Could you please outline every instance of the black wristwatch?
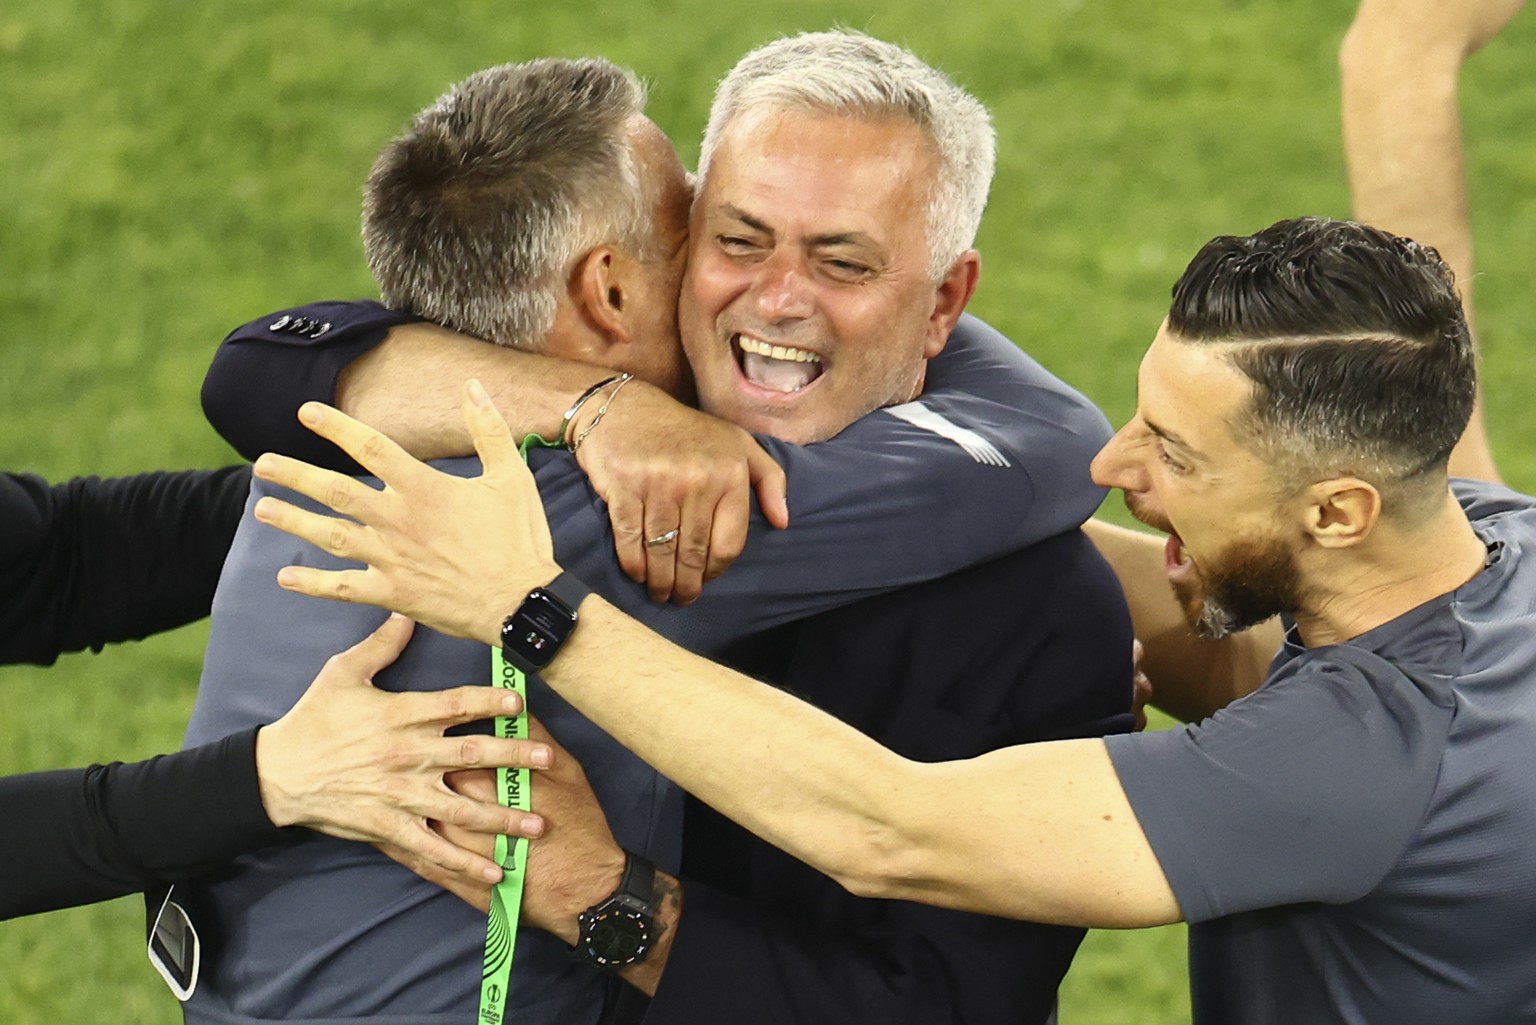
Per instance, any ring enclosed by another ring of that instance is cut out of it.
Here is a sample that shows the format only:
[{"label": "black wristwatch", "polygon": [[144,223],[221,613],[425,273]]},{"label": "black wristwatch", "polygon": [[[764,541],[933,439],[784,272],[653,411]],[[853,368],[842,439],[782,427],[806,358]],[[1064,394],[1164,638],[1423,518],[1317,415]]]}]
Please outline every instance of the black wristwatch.
[{"label": "black wristwatch", "polygon": [[651,948],[654,937],[656,871],[652,862],[643,857],[626,851],[626,865],[619,888],[605,900],[589,908],[578,916],[579,934],[573,956],[600,969],[618,970],[644,960]]},{"label": "black wristwatch", "polygon": [[579,605],[592,591],[574,575],[563,572],[550,584],[531,590],[518,610],[504,620],[501,630],[501,645],[504,658],[525,672],[535,672],[544,668],[552,661],[577,624]]}]

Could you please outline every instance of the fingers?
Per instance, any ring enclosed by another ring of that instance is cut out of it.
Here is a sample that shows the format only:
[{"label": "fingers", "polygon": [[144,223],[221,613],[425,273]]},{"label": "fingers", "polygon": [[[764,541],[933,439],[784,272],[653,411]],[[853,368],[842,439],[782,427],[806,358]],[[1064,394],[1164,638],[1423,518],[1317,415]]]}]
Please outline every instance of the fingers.
[{"label": "fingers", "polygon": [[508,425],[479,381],[472,379],[466,382],[462,407],[471,436],[484,468],[481,480],[495,483],[499,493],[512,498],[518,507],[506,511],[509,517],[526,525],[527,550],[532,554],[552,557],[553,546],[541,497],[516,441],[512,437]]},{"label": "fingers", "polygon": [[637,583],[645,583],[647,558],[644,543],[644,503],[630,491],[616,491],[608,496],[609,516],[614,535],[615,553],[621,567],[626,575]]},{"label": "fingers", "polygon": [[274,453],[265,453],[252,465],[255,476],[302,494],[339,513],[363,520],[376,503],[380,492],[355,478]]},{"label": "fingers", "polygon": [[346,602],[388,607],[390,603],[387,589],[382,580],[368,571],[356,570],[324,571],[302,566],[288,566],[277,573],[277,583],[286,590],[309,596]]},{"label": "fingers", "polygon": [[[491,796],[484,801],[446,791],[440,803],[423,811],[423,817],[453,826],[467,833],[481,834],[485,839],[484,854],[491,850],[491,838],[498,834],[534,838],[543,835],[546,823],[541,815],[501,806],[495,802],[493,789]],[[460,838],[461,843],[470,841]]]},{"label": "fingers", "polygon": [[303,509],[268,495],[259,500],[253,510],[253,514],[258,521],[289,534],[335,556],[372,564],[380,554],[377,545],[367,531],[355,523]]},{"label": "fingers", "polygon": [[435,768],[449,770],[492,767],[547,769],[553,765],[554,757],[552,749],[547,743],[515,738],[499,738],[483,735],[462,735],[443,738],[442,743],[432,748],[431,763]]},{"label": "fingers", "polygon": [[460,724],[501,715],[518,715],[523,709],[523,699],[514,691],[485,686],[465,686],[448,690],[401,693],[397,700],[411,702],[415,721],[443,726]]},{"label": "fingers", "polygon": [[746,491],[730,491],[722,497],[713,517],[704,581],[712,580],[732,565],[744,549],[750,526],[751,496]]},{"label": "fingers", "polygon": [[497,880],[482,882],[478,880],[471,882],[447,872],[412,853],[391,844],[378,844],[376,848],[423,879],[441,887],[483,912],[488,911],[490,890],[489,883]]},{"label": "fingers", "polygon": [[789,513],[787,501],[787,477],[781,465],[754,441],[748,448],[747,459],[748,475],[765,517],[773,526],[783,529],[789,526]]},{"label": "fingers", "polygon": [[468,851],[449,842],[423,824],[419,827],[402,831],[395,839],[395,845],[407,854],[450,874],[492,882],[501,879],[502,870],[490,857]]},{"label": "fingers", "polygon": [[670,503],[648,503],[645,508],[643,530],[645,538],[643,544],[646,561],[645,583],[650,597],[657,602],[667,601],[672,594],[676,571],[676,555],[680,530],[681,509]]},{"label": "fingers", "polygon": [[523,463],[517,444],[512,438],[509,427],[483,386],[476,378],[465,383],[463,411],[475,447],[486,473],[503,470]]},{"label": "fingers", "polygon": [[1138,638],[1133,640],[1133,697],[1132,708],[1135,715],[1135,730],[1144,730],[1148,724],[1146,708],[1154,697],[1153,684],[1142,668],[1144,649],[1142,642]]},{"label": "fingers", "polygon": [[403,710],[404,723],[424,726],[432,731],[434,737],[424,752],[426,763],[438,770],[458,770],[500,766],[520,768],[545,769],[553,767],[555,756],[548,733],[530,739],[502,738],[481,734],[443,736],[442,731],[451,726],[501,715],[516,715],[523,709],[523,702],[517,692],[484,686],[467,686],[444,691],[389,694],[384,698]]},{"label": "fingers", "polygon": [[488,769],[466,769],[445,773],[444,780],[448,787],[455,792],[472,799],[489,803],[496,801],[496,771]]},{"label": "fingers", "polygon": [[695,601],[701,592],[709,557],[714,519],[717,503],[713,494],[703,498],[691,492],[682,506],[678,527],[679,535],[675,543],[673,578],[670,600],[676,604],[685,605]]},{"label": "fingers", "polygon": [[[329,406],[316,402],[307,402],[299,409],[298,418],[311,431],[337,445],[372,474],[391,486],[406,482],[417,471],[425,468],[398,445],[380,432]],[[326,500],[321,496],[310,495],[320,501]]]},{"label": "fingers", "polygon": [[[327,664],[327,669],[334,665],[343,671],[346,679],[366,684],[375,675],[394,663],[411,638],[415,624],[407,617],[391,613],[378,628],[354,646],[332,657]],[[332,674],[322,673],[326,677]]]}]

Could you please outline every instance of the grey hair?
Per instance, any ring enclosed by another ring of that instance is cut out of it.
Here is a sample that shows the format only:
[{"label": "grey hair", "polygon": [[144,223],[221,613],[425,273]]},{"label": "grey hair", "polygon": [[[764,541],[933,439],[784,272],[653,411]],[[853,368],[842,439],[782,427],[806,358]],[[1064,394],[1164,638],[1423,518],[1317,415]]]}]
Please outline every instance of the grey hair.
[{"label": "grey hair", "polygon": [[544,59],[494,67],[471,75],[415,117],[407,132],[384,147],[367,180],[362,211],[365,254],[385,303],[500,345],[537,349],[553,325],[564,278],[572,262],[593,247],[608,241],[637,250],[650,244],[650,217],[627,133],[631,119],[644,110],[645,88],[632,73],[601,59]]},{"label": "grey hair", "polygon": [[937,282],[960,255],[973,246],[995,171],[996,139],[990,116],[984,105],[942,73],[903,48],[857,32],[827,31],[780,38],[745,55],[717,87],[701,150],[699,177],[706,180],[712,159],[725,132],[737,117],[786,112],[839,115],[871,120],[902,118],[921,128],[940,164],[926,207],[930,276]]}]

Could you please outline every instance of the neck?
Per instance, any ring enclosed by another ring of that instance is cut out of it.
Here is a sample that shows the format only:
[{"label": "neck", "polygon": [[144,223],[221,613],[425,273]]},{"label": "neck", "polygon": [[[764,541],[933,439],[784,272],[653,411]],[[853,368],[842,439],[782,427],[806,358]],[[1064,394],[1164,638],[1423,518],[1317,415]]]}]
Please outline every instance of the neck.
[{"label": "neck", "polygon": [[1305,606],[1294,615],[1300,636],[1309,648],[1346,641],[1384,624],[1433,599],[1464,585],[1485,567],[1486,551],[1456,500],[1447,492],[1445,505],[1427,522],[1407,530],[1379,521],[1368,538],[1348,550],[1317,550],[1312,556],[1318,567],[1306,583]]}]

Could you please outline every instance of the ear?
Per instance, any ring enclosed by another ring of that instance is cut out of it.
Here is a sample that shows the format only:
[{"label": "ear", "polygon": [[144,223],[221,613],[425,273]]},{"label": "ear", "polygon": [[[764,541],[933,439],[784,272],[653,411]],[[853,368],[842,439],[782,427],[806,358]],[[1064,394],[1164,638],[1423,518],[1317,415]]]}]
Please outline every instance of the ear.
[{"label": "ear", "polygon": [[1367,537],[1380,517],[1382,497],[1374,486],[1357,478],[1347,477],[1317,482],[1306,490],[1305,527],[1318,546],[1326,548],[1345,548],[1359,543]]},{"label": "ear", "polygon": [[942,352],[952,331],[977,287],[981,264],[980,254],[975,250],[968,250],[954,262],[936,287],[934,307],[930,315],[924,353],[925,358],[932,359]]},{"label": "ear", "polygon": [[604,342],[611,345],[630,341],[630,332],[626,314],[632,299],[622,272],[625,259],[610,246],[597,246],[579,259],[572,281],[572,292],[582,316]]}]

